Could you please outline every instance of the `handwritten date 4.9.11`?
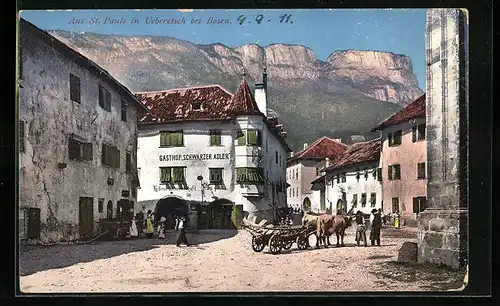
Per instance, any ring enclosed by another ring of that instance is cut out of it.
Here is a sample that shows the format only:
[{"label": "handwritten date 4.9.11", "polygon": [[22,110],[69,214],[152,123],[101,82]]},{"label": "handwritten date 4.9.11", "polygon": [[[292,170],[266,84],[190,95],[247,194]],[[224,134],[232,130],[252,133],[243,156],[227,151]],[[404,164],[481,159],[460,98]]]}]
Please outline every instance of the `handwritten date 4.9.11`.
[{"label": "handwritten date 4.9.11", "polygon": [[[293,21],[291,19],[292,14],[285,14],[283,15],[278,17],[279,21],[279,23],[293,23]],[[246,16],[244,15],[240,15],[237,19],[237,20],[241,26],[244,23],[252,23],[252,20],[247,20]],[[260,14],[256,16],[255,21],[257,24],[261,24],[264,20],[264,22],[266,21],[264,16],[261,14]],[[271,19],[267,19],[267,22],[271,23]]]}]

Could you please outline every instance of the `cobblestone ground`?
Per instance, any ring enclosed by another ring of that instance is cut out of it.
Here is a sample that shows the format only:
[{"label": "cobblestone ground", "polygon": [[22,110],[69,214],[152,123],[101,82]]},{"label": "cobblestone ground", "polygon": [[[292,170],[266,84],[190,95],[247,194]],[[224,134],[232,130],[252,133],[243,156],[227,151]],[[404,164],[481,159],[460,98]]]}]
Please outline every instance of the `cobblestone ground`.
[{"label": "cobblestone ground", "polygon": [[270,254],[267,247],[259,254],[251,249],[251,235],[245,231],[202,231],[198,233],[188,233],[188,237],[195,246],[177,248],[174,243],[175,233],[169,233],[168,239],[143,239],[120,241],[96,242],[85,245],[62,245],[46,247],[25,247],[20,254],[20,289],[24,293],[69,292],[194,292],[272,291],[438,291],[461,287],[464,274],[440,268],[396,263],[399,248],[406,241],[416,241],[417,229],[408,227],[400,229],[382,228],[381,247],[355,247],[354,242],[354,228],[350,227],[345,235],[346,246],[297,251],[295,243],[291,250],[276,255]]}]

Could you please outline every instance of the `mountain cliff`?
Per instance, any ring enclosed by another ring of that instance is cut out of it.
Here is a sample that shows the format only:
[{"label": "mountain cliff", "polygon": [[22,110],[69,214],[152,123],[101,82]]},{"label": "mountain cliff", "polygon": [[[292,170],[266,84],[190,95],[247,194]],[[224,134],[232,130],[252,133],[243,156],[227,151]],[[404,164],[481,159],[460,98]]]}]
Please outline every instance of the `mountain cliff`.
[{"label": "mountain cliff", "polygon": [[288,142],[295,150],[299,150],[304,142],[310,143],[322,136],[340,137],[345,138],[353,134],[362,134],[372,139],[375,135],[367,132],[379,122],[422,94],[412,69],[412,64],[409,57],[388,52],[347,50],[334,52],[324,61],[318,60],[313,50],[301,45],[274,44],[263,47],[252,43],[233,48],[220,44],[201,45],[168,37],[140,36],[125,36],[59,31],[48,31],[53,35],[106,69],[132,91],[150,91],[189,86],[219,84],[234,92],[240,82],[243,66],[250,83],[261,82],[262,67],[267,66],[269,78],[268,106],[280,119],[288,133]]}]

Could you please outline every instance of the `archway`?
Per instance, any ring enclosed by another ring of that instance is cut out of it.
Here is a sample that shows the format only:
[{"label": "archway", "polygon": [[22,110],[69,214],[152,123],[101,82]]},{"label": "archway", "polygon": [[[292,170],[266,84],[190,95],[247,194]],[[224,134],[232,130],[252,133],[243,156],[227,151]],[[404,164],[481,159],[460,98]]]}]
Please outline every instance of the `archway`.
[{"label": "archway", "polygon": [[166,228],[173,228],[175,225],[175,216],[181,216],[179,215],[187,216],[189,211],[189,207],[187,201],[181,198],[171,196],[161,199],[156,203],[154,213],[154,221],[157,222],[162,218],[160,217],[166,217]]},{"label": "archway", "polygon": [[311,209],[311,202],[309,198],[307,196],[303,201],[303,208],[304,212],[309,212]]}]

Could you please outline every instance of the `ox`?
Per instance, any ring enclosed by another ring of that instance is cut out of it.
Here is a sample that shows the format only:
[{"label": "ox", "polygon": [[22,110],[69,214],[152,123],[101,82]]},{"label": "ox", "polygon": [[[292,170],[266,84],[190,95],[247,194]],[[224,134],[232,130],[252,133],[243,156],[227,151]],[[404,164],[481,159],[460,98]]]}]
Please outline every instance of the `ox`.
[{"label": "ox", "polygon": [[334,217],[331,215],[327,214],[323,214],[319,216],[318,215],[316,226],[316,233],[317,241],[316,245],[317,249],[322,243],[325,247],[329,247],[327,246],[332,244],[330,242],[330,237],[334,231]]},{"label": "ox", "polygon": [[351,226],[352,221],[352,217],[347,215],[345,216],[340,213],[336,213],[338,214],[333,218],[333,230],[335,233],[337,238],[337,242],[336,246],[339,246],[339,237],[340,239],[340,245],[344,247],[344,241],[343,241],[345,233],[345,230],[350,226]]}]

